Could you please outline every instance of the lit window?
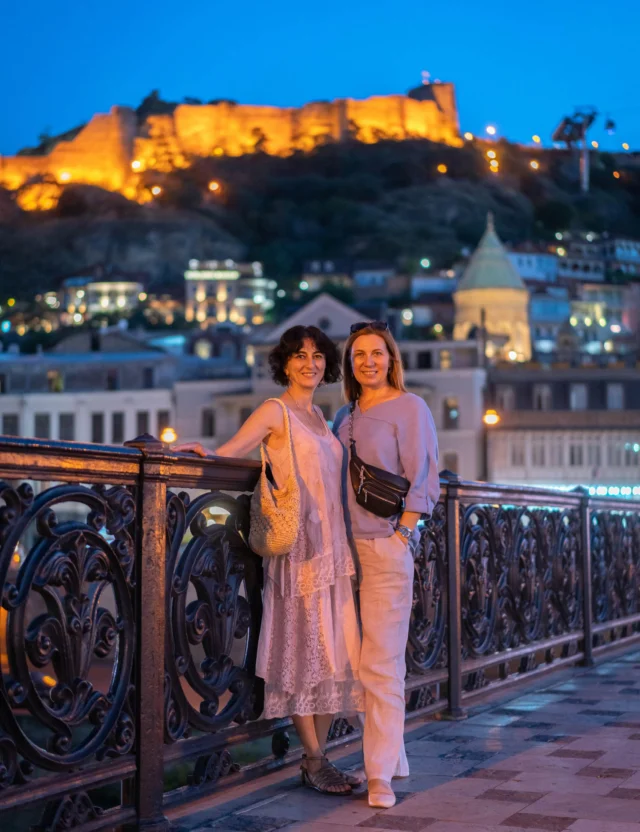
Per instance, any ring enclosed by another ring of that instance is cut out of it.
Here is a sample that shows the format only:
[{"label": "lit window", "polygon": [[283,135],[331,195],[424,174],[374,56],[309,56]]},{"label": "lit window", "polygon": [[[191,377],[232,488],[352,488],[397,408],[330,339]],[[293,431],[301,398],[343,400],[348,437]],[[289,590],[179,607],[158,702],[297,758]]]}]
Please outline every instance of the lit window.
[{"label": "lit window", "polygon": [[515,392],[513,387],[506,385],[498,385],[496,392],[496,401],[498,410],[503,411],[513,411],[515,408]]},{"label": "lit window", "polygon": [[540,411],[548,411],[552,409],[552,393],[551,386],[547,384],[535,384],[533,388],[533,409]]},{"label": "lit window", "polygon": [[516,467],[523,467],[525,464],[525,454],[524,437],[512,437],[510,443],[511,466]]},{"label": "lit window", "polygon": [[545,458],[545,436],[534,436],[532,443],[532,465],[535,467],[544,467],[546,463]]},{"label": "lit window", "polygon": [[439,357],[440,369],[445,370],[450,369],[452,365],[451,354],[450,350],[440,350]]},{"label": "lit window", "polygon": [[455,397],[446,397],[443,403],[443,429],[448,430],[453,430],[459,428],[459,408],[458,399]]}]

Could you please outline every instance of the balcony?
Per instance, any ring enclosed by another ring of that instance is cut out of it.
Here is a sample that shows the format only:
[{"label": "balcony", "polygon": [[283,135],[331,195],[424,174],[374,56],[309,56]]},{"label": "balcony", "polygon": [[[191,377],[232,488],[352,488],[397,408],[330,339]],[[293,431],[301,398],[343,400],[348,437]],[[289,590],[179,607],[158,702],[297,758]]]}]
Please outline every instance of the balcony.
[{"label": "balcony", "polygon": [[[261,560],[247,548],[248,495],[258,479],[258,463],[239,460],[206,460],[174,454],[151,436],[143,436],[121,448],[4,438],[0,443],[0,578],[4,587],[0,623],[0,815],[5,829],[169,829],[164,812],[283,765],[300,755],[290,744],[288,720],[261,720],[263,686],[254,674],[261,613]],[[639,642],[640,504],[568,493],[466,482],[445,471],[441,477],[441,499],[416,545],[413,611],[407,649],[407,720],[440,712],[456,717],[481,696],[571,665],[584,664]],[[332,725],[333,746],[355,739],[358,731],[342,718]]]}]

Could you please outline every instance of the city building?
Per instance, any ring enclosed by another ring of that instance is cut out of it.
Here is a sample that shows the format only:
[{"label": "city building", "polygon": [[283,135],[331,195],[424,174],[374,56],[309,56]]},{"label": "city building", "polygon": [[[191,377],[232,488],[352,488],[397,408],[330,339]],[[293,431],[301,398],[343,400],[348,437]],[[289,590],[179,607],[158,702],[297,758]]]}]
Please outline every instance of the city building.
[{"label": "city building", "polygon": [[191,259],[185,274],[185,316],[187,321],[197,320],[205,328],[217,322],[229,321],[238,325],[252,324],[257,325],[264,323],[265,314],[274,306],[277,283],[264,277],[261,263],[238,263],[229,259],[222,261],[202,261]]},{"label": "city building", "polygon": [[129,274],[120,270],[100,265],[83,274],[70,276],[63,280],[59,290],[45,293],[44,302],[50,309],[56,310],[60,323],[65,326],[78,325],[97,316],[126,315],[135,310],[146,298],[144,276],[140,274]]},{"label": "city building", "polygon": [[542,368],[536,365],[524,365],[517,368],[491,368],[488,381],[488,404],[498,412],[499,423],[487,429],[488,463],[489,479],[494,482],[570,488],[581,485],[591,488],[593,493],[632,496],[640,495],[640,368],[631,361],[626,366],[620,362],[607,366]]},{"label": "city building", "polygon": [[606,238],[603,234],[602,247],[602,254],[606,264],[607,273],[611,276],[622,276],[635,277],[640,276],[640,241],[621,237]]},{"label": "city building", "polygon": [[528,361],[531,357],[531,344],[528,313],[529,293],[496,233],[492,215],[489,214],[485,233],[470,260],[454,293],[455,313],[454,340],[467,340],[473,332],[480,331],[485,341],[486,358],[516,361]]},{"label": "city building", "polygon": [[564,326],[571,316],[571,303],[568,288],[550,285],[544,288],[532,291],[529,306],[529,317],[532,345],[534,355],[543,354],[551,354],[556,351],[558,338]]},{"label": "city building", "polygon": [[521,278],[525,283],[542,284],[556,284],[558,277],[558,255],[545,250],[540,250],[531,245],[527,245],[517,249],[513,249],[508,252],[509,259],[517,270]]},{"label": "city building", "polygon": [[570,232],[566,231],[555,234],[558,241],[556,248],[558,259],[558,279],[562,282],[569,284],[579,281],[593,282],[598,281],[604,281],[606,274],[606,265],[598,235],[592,232]]},{"label": "city building", "polygon": [[302,292],[317,293],[324,291],[329,288],[337,288],[351,290],[354,285],[349,262],[344,260],[317,260],[305,262],[296,295],[299,299]]}]

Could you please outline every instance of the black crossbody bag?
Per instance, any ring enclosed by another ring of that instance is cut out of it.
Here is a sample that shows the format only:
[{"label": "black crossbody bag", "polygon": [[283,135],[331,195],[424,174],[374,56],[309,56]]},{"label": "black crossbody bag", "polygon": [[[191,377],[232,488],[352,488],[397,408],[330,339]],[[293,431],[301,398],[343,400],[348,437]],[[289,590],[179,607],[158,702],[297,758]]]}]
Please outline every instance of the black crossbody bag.
[{"label": "black crossbody bag", "polygon": [[350,445],[350,455],[349,470],[351,483],[355,493],[358,505],[380,517],[389,517],[402,513],[405,508],[405,500],[411,484],[406,478],[389,472],[384,469],[365,463],[357,454],[353,429],[355,402],[350,404],[350,425],[349,429]]}]

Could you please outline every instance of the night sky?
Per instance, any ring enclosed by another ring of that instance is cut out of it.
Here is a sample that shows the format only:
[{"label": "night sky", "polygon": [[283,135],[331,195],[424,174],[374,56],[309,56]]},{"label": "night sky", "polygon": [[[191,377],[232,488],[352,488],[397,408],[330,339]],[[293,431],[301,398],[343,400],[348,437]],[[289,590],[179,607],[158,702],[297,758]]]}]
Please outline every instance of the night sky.
[{"label": "night sky", "polygon": [[[155,87],[166,100],[229,98],[248,104],[298,105],[314,100],[406,92],[421,81],[421,71],[456,84],[462,131],[481,133],[490,122],[508,139],[527,142],[537,132],[547,144],[555,124],[578,105],[594,105],[602,114],[590,135],[605,149],[620,149],[622,141],[640,151],[640,63],[639,59],[640,5],[636,0],[597,3],[592,0],[540,0],[536,3],[519,3],[512,0],[451,0],[434,4],[424,0],[325,0],[321,2],[201,0],[183,3],[158,0],[152,3],[32,0],[28,3],[12,3],[3,11],[0,86],[0,154],[12,154],[21,147],[36,144],[40,132],[62,133],[115,104],[135,106]],[[608,136],[603,127],[607,114],[617,122],[616,135]]]}]

